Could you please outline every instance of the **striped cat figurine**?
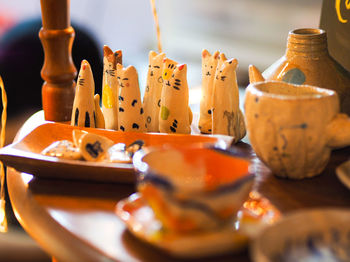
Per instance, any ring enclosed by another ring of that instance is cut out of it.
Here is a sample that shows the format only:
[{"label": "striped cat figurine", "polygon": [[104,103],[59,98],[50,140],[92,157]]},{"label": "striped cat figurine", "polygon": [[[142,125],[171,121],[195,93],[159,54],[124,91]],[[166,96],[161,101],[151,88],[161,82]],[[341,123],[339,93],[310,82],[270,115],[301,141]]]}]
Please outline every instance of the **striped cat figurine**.
[{"label": "striped cat figurine", "polygon": [[82,60],[81,66],[78,77],[75,96],[74,100],[71,121],[71,125],[75,126],[84,127],[95,127],[96,119],[94,96],[95,88],[93,76],[90,65],[86,60]]},{"label": "striped cat figurine", "polygon": [[169,133],[178,133],[187,134],[191,133],[192,113],[188,105],[189,103],[189,91],[187,81],[187,64],[177,65],[173,63],[169,63],[169,61],[165,61],[165,67],[163,71],[163,80],[166,82],[163,86],[161,100],[161,105],[159,122],[160,132]]},{"label": "striped cat figurine", "polygon": [[104,56],[103,61],[104,66],[103,71],[102,96],[102,111],[104,116],[105,122],[105,128],[108,129],[118,130],[118,103],[119,87],[118,85],[116,67],[117,63],[122,64],[122,54],[121,49],[113,53],[113,52],[109,47],[105,45],[103,49]]},{"label": "striped cat figurine", "polygon": [[162,73],[163,67],[163,61],[165,57],[164,53],[157,54],[156,52],[150,50],[149,57],[149,67],[147,77],[147,83],[144,95],[143,101],[143,105],[145,116],[147,132],[159,132],[159,115],[161,94],[163,83]]}]

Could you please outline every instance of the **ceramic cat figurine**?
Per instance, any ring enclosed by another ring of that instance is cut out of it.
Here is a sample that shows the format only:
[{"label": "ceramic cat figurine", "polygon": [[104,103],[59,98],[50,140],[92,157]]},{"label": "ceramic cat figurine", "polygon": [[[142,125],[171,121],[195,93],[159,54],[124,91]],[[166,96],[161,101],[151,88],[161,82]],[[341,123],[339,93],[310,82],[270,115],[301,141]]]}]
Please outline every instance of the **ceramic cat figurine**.
[{"label": "ceramic cat figurine", "polygon": [[243,114],[239,107],[239,94],[236,76],[236,69],[238,63],[236,59],[231,59],[223,62],[221,67],[216,72],[214,81],[213,102],[213,134],[222,134],[232,136],[234,137],[234,141],[237,142],[245,136],[246,132]]},{"label": "ceramic cat figurine", "polygon": [[213,86],[215,74],[218,62],[219,55],[219,51],[217,51],[212,55],[206,50],[202,50],[202,85],[201,89],[202,91],[202,95],[200,103],[200,114],[198,126],[201,133],[205,133],[208,134],[212,133],[212,118]]},{"label": "ceramic cat figurine", "polygon": [[95,88],[93,76],[89,63],[85,60],[82,60],[81,66],[78,77],[75,96],[74,100],[71,121],[71,125],[75,126],[84,127],[95,127],[96,118],[95,109],[94,96]]},{"label": "ceramic cat figurine", "polygon": [[102,96],[102,109],[105,120],[105,128],[109,129],[118,130],[118,103],[119,87],[118,85],[116,67],[117,63],[122,64],[122,54],[121,49],[113,53],[113,52],[109,47],[105,45],[103,49],[104,56],[103,61],[104,66],[103,71]]},{"label": "ceramic cat figurine", "polygon": [[161,105],[159,122],[160,132],[169,133],[177,133],[188,134],[192,131],[190,126],[192,119],[192,114],[190,110],[188,105],[189,101],[189,92],[187,82],[187,65],[184,64],[180,65],[176,65],[170,61],[165,61],[164,65],[163,76],[164,83],[162,91],[161,100]]},{"label": "ceramic cat figurine", "polygon": [[138,76],[136,69],[132,66],[128,66],[127,68],[123,68],[122,64],[117,64],[117,77],[119,84],[119,112],[118,117],[119,129],[120,131],[137,132],[145,132],[145,127],[143,110],[141,102],[141,96],[139,87]]},{"label": "ceramic cat figurine", "polygon": [[147,83],[144,95],[143,101],[143,105],[145,116],[145,122],[146,128],[148,132],[159,132],[159,115],[161,94],[163,83],[162,73],[163,67],[163,61],[165,57],[164,53],[157,54],[156,52],[150,50],[149,57],[149,66],[147,78]]}]

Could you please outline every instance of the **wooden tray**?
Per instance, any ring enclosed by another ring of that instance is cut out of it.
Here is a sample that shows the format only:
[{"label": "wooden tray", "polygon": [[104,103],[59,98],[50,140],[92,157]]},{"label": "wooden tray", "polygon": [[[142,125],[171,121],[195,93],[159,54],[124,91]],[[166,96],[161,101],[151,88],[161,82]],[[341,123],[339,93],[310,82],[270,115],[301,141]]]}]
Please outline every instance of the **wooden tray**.
[{"label": "wooden tray", "polygon": [[105,182],[116,182],[133,183],[135,180],[134,169],[132,164],[98,162],[91,162],[79,160],[69,160],[46,156],[39,153],[52,143],[59,140],[68,140],[72,141],[72,129],[79,129],[105,136],[114,141],[129,144],[138,139],[144,140],[146,146],[156,146],[166,144],[186,145],[189,144],[218,144],[222,147],[226,147],[230,145],[232,141],[231,137],[225,136],[191,135],[151,133],[133,133],[91,128],[81,128],[59,123],[47,123],[37,127],[26,136],[17,142],[0,149],[0,159],[6,165],[14,168],[19,171],[29,173],[38,177],[94,181]]}]

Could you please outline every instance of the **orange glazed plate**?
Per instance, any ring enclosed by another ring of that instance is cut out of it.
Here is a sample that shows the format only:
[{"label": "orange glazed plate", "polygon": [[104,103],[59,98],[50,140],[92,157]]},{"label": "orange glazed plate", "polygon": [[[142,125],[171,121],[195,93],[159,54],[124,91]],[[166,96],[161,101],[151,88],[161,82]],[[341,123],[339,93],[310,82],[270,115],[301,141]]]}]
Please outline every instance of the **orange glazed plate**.
[{"label": "orange glazed plate", "polygon": [[29,173],[35,176],[45,178],[65,179],[82,180],[104,182],[114,182],[133,183],[136,181],[133,164],[100,162],[92,162],[80,160],[70,160],[48,156],[41,154],[42,150],[54,142],[61,140],[68,140],[72,141],[72,130],[78,129],[104,136],[118,143],[122,143],[129,144],[140,139],[144,141],[146,146],[155,146],[167,144],[176,145],[182,145],[195,144],[202,145],[207,144],[216,145],[221,148],[226,148],[232,143],[232,137],[217,135],[192,135],[172,134],[150,133],[136,133],[90,128],[81,128],[59,123],[46,123],[37,127],[26,136],[17,142],[0,149],[0,159],[6,165],[14,168],[19,171]]},{"label": "orange glazed plate", "polygon": [[249,197],[240,210],[236,219],[230,224],[217,230],[199,232],[188,234],[181,234],[166,230],[163,226],[161,221],[157,219],[152,208],[148,204],[140,195],[139,193],[135,193],[118,203],[116,207],[116,215],[123,221],[130,232],[141,240],[167,252],[171,255],[184,258],[194,258],[218,255],[229,253],[236,253],[244,249],[247,245],[261,230],[277,221],[281,216],[279,211],[265,198],[253,191],[249,195]]}]

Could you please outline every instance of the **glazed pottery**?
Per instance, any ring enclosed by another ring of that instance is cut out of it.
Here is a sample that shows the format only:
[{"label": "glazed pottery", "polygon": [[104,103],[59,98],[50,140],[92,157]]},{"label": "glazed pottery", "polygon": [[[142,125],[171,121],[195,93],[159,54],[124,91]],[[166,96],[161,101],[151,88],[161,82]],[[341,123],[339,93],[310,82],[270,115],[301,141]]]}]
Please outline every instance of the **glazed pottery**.
[{"label": "glazed pottery", "polygon": [[334,90],[339,94],[341,111],[350,115],[350,74],[328,54],[326,31],[319,29],[312,29],[307,28],[303,29],[297,29],[289,32],[287,44],[286,54],[273,64],[261,74],[255,67],[249,67],[250,83],[265,80],[279,80],[295,84],[305,84]]},{"label": "glazed pottery", "polygon": [[[80,128],[65,124],[48,122],[40,125],[24,137],[22,136],[17,142],[0,149],[0,159],[6,166],[15,168],[18,171],[32,174],[36,177],[40,178],[78,180],[113,183],[133,183],[136,181],[133,164],[129,163],[96,162],[76,160],[74,161],[42,154],[43,150],[53,143],[58,141],[65,140],[74,141],[75,147],[79,147],[79,141],[86,133],[93,133],[110,139],[115,143],[122,143],[129,146],[125,149],[130,152],[130,145],[135,144],[135,141],[142,140],[146,147],[165,145],[166,144],[171,145],[184,146],[193,144],[218,146],[221,148],[228,148],[232,142],[232,137],[224,136],[190,135],[150,133],[124,132],[117,132],[113,130],[100,129],[96,128]],[[42,121],[43,117],[42,111],[34,115],[34,120]]]},{"label": "glazed pottery", "polygon": [[339,104],[338,95],[332,90],[303,85],[296,85],[279,81],[267,81],[250,84],[247,88],[245,99],[245,114],[248,133],[251,144],[257,155],[277,176],[298,179],[314,176],[322,172],[328,162],[332,148],[342,147],[350,144],[350,121],[347,115],[339,113]]},{"label": "glazed pottery", "polygon": [[321,262],[350,261],[350,254],[349,250],[350,244],[350,240],[349,236],[350,228],[349,223],[350,213],[349,209],[322,208],[324,209],[314,209],[294,212],[284,217],[271,226],[266,228],[256,237],[251,246],[251,257],[254,262],[289,261],[317,261]]},{"label": "glazed pottery", "polygon": [[254,181],[254,175],[249,172],[250,161],[225,154],[225,151],[199,147],[169,147],[142,150],[135,153],[133,160],[134,166],[139,172],[137,186],[138,190],[154,211],[156,216],[168,230],[183,233],[197,231],[215,230],[231,222],[236,216],[238,211],[247,199]]},{"label": "glazed pottery", "polygon": [[217,67],[214,82],[212,109],[212,130],[213,134],[220,134],[232,136],[234,137],[234,142],[237,142],[245,136],[246,132],[243,114],[239,107],[239,93],[236,75],[236,69],[238,65],[237,59],[231,59],[223,62],[221,67]]},{"label": "glazed pottery", "polygon": [[163,65],[163,86],[161,96],[161,105],[159,121],[159,130],[163,133],[171,133],[190,134],[191,132],[192,113],[189,107],[189,90],[187,80],[187,65],[185,64],[178,65],[169,59],[165,59]]},{"label": "glazed pottery", "polygon": [[118,103],[119,87],[117,79],[116,67],[117,63],[122,64],[122,51],[120,50],[113,52],[106,44],[103,48],[103,52],[104,56],[103,61],[103,70],[102,93],[102,111],[104,116],[105,122],[105,128],[108,129],[118,130]]},{"label": "glazed pottery", "polygon": [[201,89],[200,112],[198,125],[200,132],[208,134],[212,133],[212,113],[213,91],[213,87],[216,69],[217,68],[218,60],[220,52],[218,51],[214,52],[212,56],[205,48],[202,52],[202,80]]},{"label": "glazed pottery", "polygon": [[125,69],[121,64],[117,64],[117,75],[119,87],[119,107],[118,118],[119,130],[125,132],[145,132],[145,127],[143,110],[141,100],[141,96],[138,79],[138,74],[136,68],[133,66],[129,66]]},{"label": "glazed pottery", "polygon": [[81,66],[78,77],[76,91],[74,99],[71,121],[71,126],[88,127],[96,127],[96,118],[94,97],[95,87],[92,71],[89,62],[83,59]]},{"label": "glazed pottery", "polygon": [[143,102],[143,107],[145,115],[145,121],[147,132],[159,132],[159,116],[161,96],[162,89],[163,83],[162,73],[163,69],[163,61],[165,57],[165,53],[160,53],[158,54],[153,51],[149,51],[149,67],[147,77],[147,82],[144,95]]}]

